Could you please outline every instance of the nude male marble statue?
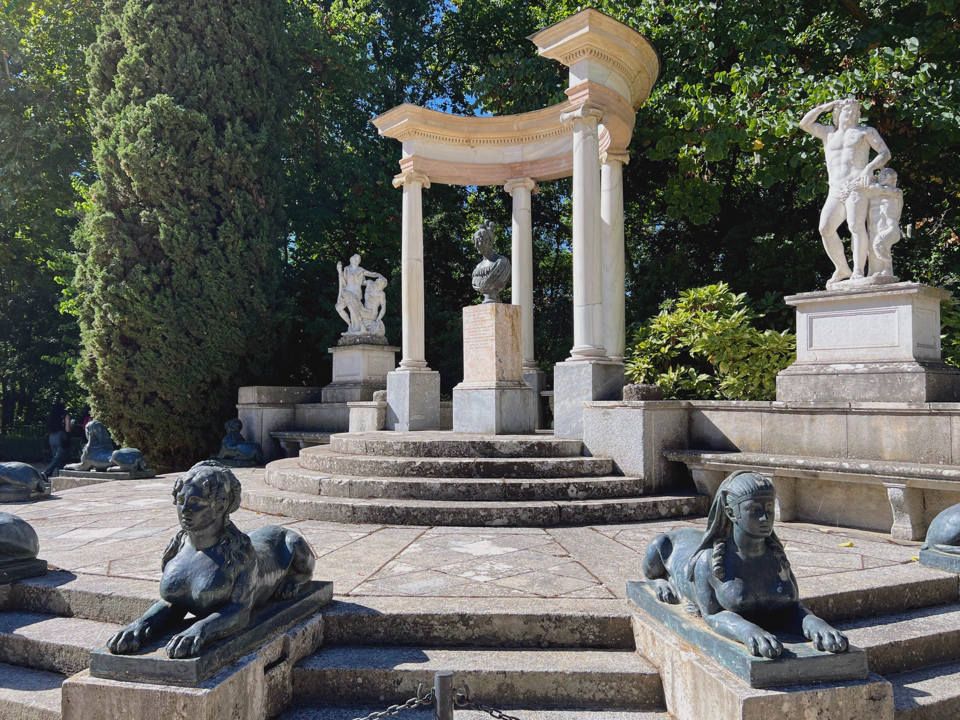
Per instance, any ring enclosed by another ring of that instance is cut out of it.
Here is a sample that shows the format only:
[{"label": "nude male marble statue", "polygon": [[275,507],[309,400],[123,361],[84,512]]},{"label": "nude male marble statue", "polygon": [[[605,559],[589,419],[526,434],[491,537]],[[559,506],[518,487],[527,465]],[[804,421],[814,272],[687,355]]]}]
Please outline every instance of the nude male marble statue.
[{"label": "nude male marble statue", "polygon": [[[823,144],[828,172],[829,194],[820,214],[819,229],[824,247],[835,268],[827,286],[848,279],[863,279],[868,257],[871,251],[867,225],[870,196],[869,188],[875,184],[874,173],[884,167],[891,157],[888,147],[875,128],[859,125],[861,105],[852,97],[818,105],[805,114],[799,125],[801,129],[821,140]],[[842,241],[837,231],[845,220],[852,238],[853,269],[848,265]],[[833,112],[833,125],[818,124],[817,120],[823,113]],[[870,160],[871,150],[877,154]]]},{"label": "nude male marble statue", "polygon": [[337,267],[339,282],[339,292],[335,309],[349,327],[343,336],[354,335],[370,335],[385,336],[385,329],[382,321],[386,308],[386,297],[384,291],[388,280],[379,273],[368,271],[360,266],[361,256],[355,253],[350,259],[349,265],[345,268],[339,261]]}]

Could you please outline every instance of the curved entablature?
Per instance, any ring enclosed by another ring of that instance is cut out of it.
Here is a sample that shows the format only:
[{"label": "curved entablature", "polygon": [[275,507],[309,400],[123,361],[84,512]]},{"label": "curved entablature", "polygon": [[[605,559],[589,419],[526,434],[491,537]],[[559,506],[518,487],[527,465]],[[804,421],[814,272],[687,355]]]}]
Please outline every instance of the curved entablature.
[{"label": "curved entablature", "polygon": [[551,180],[572,175],[572,126],[561,118],[587,103],[601,111],[600,144],[603,151],[624,153],[632,137],[636,109],[646,100],[661,68],[656,51],[640,33],[595,10],[587,9],[531,36],[541,55],[560,61],[571,69],[567,101],[533,112],[497,117],[457,116],[409,104],[398,106],[371,121],[382,135],[402,142],[401,170],[422,173],[434,183],[465,185],[502,185],[512,178],[527,177],[537,181]]}]

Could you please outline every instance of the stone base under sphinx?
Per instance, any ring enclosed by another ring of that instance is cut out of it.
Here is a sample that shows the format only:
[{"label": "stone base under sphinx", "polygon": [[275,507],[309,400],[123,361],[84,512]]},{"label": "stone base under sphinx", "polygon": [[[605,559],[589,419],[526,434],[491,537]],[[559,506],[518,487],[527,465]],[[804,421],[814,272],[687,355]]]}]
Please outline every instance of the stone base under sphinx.
[{"label": "stone base under sphinx", "polygon": [[47,571],[47,561],[34,558],[32,559],[10,560],[0,561],[0,585],[6,584],[25,579],[45,575]]},{"label": "stone base under sphinx", "polygon": [[960,574],[960,552],[954,553],[943,552],[934,548],[929,548],[920,550],[919,555],[919,561],[921,564]]},{"label": "stone base under sphinx", "polygon": [[[332,600],[333,583],[328,581],[312,581],[296,598],[284,601],[272,601],[253,613],[248,628],[213,645],[194,658],[172,659],[165,654],[165,645],[178,630],[172,630],[141,648],[138,652],[126,655],[114,655],[104,648],[91,652],[90,675],[97,678],[171,685],[196,686],[225,668],[237,659],[270,641],[283,631],[317,612]],[[196,619],[191,618],[181,625],[188,628]]]},{"label": "stone base under sphinx", "polygon": [[942,362],[940,335],[940,303],[951,295],[947,291],[915,283],[875,284],[880,279],[871,277],[845,283],[873,282],[862,286],[846,286],[843,290],[804,293],[784,298],[787,303],[796,307],[797,329],[797,360],[777,376],[777,400],[784,402],[874,402],[915,403],[960,401],[960,372]]},{"label": "stone base under sphinx", "polygon": [[143,471],[134,471],[130,472],[122,471],[94,471],[60,470],[56,477],[51,478],[51,489],[55,492],[107,482],[130,480],[150,479],[156,477],[157,473],[153,468]]},{"label": "stone base under sphinx", "polygon": [[0,504],[30,502],[48,498],[50,493],[48,491],[38,492],[17,490],[10,487],[2,487],[0,490]]},{"label": "stone base under sphinx", "polygon": [[[333,356],[333,381],[322,389],[322,403],[339,403],[371,401],[376,390],[386,390],[386,375],[395,369],[396,362],[395,357],[400,348],[383,344],[372,344],[368,342],[353,342],[327,349]],[[378,336],[356,336],[361,338],[380,337]]]}]

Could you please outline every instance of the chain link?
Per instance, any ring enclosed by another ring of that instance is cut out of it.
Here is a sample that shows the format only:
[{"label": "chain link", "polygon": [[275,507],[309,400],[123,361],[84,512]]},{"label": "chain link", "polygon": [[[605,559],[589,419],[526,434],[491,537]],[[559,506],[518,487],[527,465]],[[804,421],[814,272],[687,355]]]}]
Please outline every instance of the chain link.
[{"label": "chain link", "polygon": [[469,686],[464,685],[464,692],[456,692],[454,703],[459,707],[476,710],[485,713],[498,720],[521,720],[520,718],[504,713],[503,711],[492,708],[471,699]]},{"label": "chain link", "polygon": [[352,720],[380,720],[383,718],[396,715],[405,710],[415,709],[422,706],[433,705],[435,698],[433,688],[421,697],[422,683],[418,688],[416,696],[412,698],[400,705],[393,705],[382,711],[372,713],[362,718],[355,718]]}]

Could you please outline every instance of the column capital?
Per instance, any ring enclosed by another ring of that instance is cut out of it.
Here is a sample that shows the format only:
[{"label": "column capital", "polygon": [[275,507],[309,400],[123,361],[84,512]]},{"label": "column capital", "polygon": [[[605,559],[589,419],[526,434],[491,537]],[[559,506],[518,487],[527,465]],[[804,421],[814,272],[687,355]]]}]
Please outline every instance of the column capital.
[{"label": "column capital", "polygon": [[577,122],[585,122],[595,127],[601,122],[606,113],[600,106],[588,102],[584,102],[561,113],[560,120],[564,126]]},{"label": "column capital", "polygon": [[532,194],[536,194],[540,191],[536,181],[529,177],[521,177],[507,180],[504,186],[504,191],[509,194],[512,194],[515,189],[522,188],[529,190]]},{"label": "column capital", "polygon": [[625,165],[629,163],[630,157],[629,152],[623,151],[613,151],[608,150],[601,152],[600,157],[601,163],[606,164],[616,162]]},{"label": "column capital", "polygon": [[421,184],[423,188],[430,188],[430,181],[427,175],[412,170],[408,170],[393,177],[392,183],[395,188],[415,183]]}]

